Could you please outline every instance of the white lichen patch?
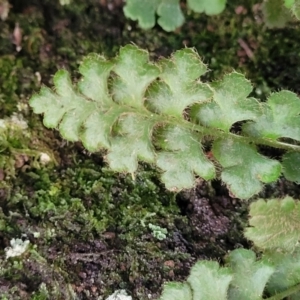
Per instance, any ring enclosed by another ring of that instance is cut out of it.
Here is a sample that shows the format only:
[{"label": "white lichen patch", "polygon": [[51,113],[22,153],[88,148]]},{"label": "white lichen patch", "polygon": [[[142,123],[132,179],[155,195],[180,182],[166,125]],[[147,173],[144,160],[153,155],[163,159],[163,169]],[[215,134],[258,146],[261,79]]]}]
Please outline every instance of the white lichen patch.
[{"label": "white lichen patch", "polygon": [[23,240],[18,238],[16,239],[13,238],[10,242],[11,247],[9,247],[5,248],[6,258],[7,259],[10,257],[14,257],[22,255],[28,248],[30,242],[27,240],[23,241]]},{"label": "white lichen patch", "polygon": [[51,158],[47,153],[41,152],[40,155],[40,162],[44,165],[48,164],[51,160]]},{"label": "white lichen patch", "polygon": [[0,119],[0,127],[3,129],[9,129],[20,130],[24,130],[28,128],[28,125],[24,118],[21,114],[18,114],[14,113],[10,118]]},{"label": "white lichen patch", "polygon": [[132,297],[128,295],[126,291],[124,290],[118,290],[116,291],[105,300],[132,300]]},{"label": "white lichen patch", "polygon": [[28,126],[27,122],[26,122],[21,114],[13,114],[10,119],[10,123],[15,126],[21,128],[19,129],[23,129],[23,130],[28,128]]}]

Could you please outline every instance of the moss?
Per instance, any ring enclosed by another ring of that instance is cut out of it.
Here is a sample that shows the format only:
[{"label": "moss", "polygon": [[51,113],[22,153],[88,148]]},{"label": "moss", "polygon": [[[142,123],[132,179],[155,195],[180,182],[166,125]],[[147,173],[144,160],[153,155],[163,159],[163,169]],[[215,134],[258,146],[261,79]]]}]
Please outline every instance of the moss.
[{"label": "moss", "polygon": [[[117,264],[125,263],[127,269],[126,273],[133,282],[140,279],[140,274],[150,263],[148,258],[139,259],[137,255],[139,251],[145,252],[157,262],[170,255],[161,252],[160,246],[156,244],[156,239],[152,237],[151,231],[144,225],[150,223],[149,215],[152,221],[173,231],[175,218],[181,218],[172,194],[164,192],[162,187],[157,182],[155,171],[141,169],[135,181],[128,176],[117,176],[89,159],[84,161],[79,161],[75,167],[48,175],[49,170],[43,169],[31,171],[29,177],[26,173],[21,175],[19,184],[4,208],[7,211],[19,211],[19,214],[13,214],[6,218],[6,229],[4,235],[8,240],[15,235],[26,234],[35,246],[37,256],[42,258],[38,261],[27,259],[26,264],[37,270],[28,277],[30,286],[32,277],[37,271],[40,277],[39,284],[54,271],[50,267],[52,259],[60,266],[57,272],[68,282],[78,273],[77,267],[68,263],[60,258],[78,256],[78,260],[82,259],[79,253],[75,254],[74,246],[83,241],[89,244],[99,235],[108,241],[115,240],[116,235],[128,252],[125,256],[121,253],[116,256]],[[1,266],[9,269],[3,276],[12,283],[18,281],[24,281],[24,272],[21,268],[19,272],[13,271],[17,278],[10,278],[12,268],[5,264]],[[111,262],[107,262],[109,273],[105,275],[114,286],[124,281],[120,274],[111,272]],[[49,249],[54,245],[63,247],[51,258],[47,257]],[[40,238],[34,238],[38,231]],[[104,293],[111,291],[108,286]],[[47,287],[51,286],[51,280],[47,283]],[[149,280],[147,275],[142,282]],[[34,291],[38,288],[38,283],[35,288],[31,286]],[[7,228],[14,228],[13,232]],[[80,268],[85,269],[84,265]]]},{"label": "moss", "polygon": [[[86,276],[85,290],[90,293],[94,286],[90,281],[93,277],[97,282],[97,295],[108,295],[114,290],[120,287],[132,290],[138,299],[146,299],[146,294],[154,292],[158,295],[163,280],[174,278],[174,271],[180,279],[187,275],[189,269],[186,264],[191,265],[191,241],[185,241],[191,237],[187,230],[191,226],[177,204],[174,194],[167,192],[157,179],[157,172],[146,165],[141,167],[134,181],[130,175],[117,175],[106,169],[95,154],[90,158],[78,155],[76,163],[67,168],[62,167],[57,169],[42,168],[19,174],[18,178],[11,196],[4,207],[4,211],[19,212],[5,216],[6,229],[3,233],[6,240],[26,233],[34,247],[34,256],[26,261],[26,267],[32,270],[25,279],[23,269],[13,273],[18,275],[15,279],[9,277],[11,267],[4,265],[8,269],[4,277],[12,283],[21,281],[26,283],[32,292],[38,295],[39,285],[44,282],[52,298],[61,293],[61,287],[67,288],[59,282],[76,286],[79,292],[80,276]],[[167,229],[168,233],[163,241],[156,240],[148,226],[151,223]],[[33,280],[36,275],[41,279],[33,285]],[[59,277],[53,282],[53,271]],[[55,282],[60,283],[58,292],[55,286]],[[210,255],[214,254],[210,246]],[[106,282],[104,287],[100,282]]]},{"label": "moss", "polygon": [[144,223],[149,221],[146,216],[151,215],[151,222],[163,219],[165,223],[172,221],[172,215],[178,213],[178,209],[175,203],[173,194],[162,192],[163,187],[159,188],[155,182],[156,176],[155,171],[141,171],[134,182],[129,176],[118,176],[105,169],[101,165],[95,166],[92,160],[78,161],[76,167],[55,171],[49,176],[50,170],[45,168],[20,174],[20,179],[25,182],[17,187],[6,205],[9,210],[22,203],[29,214],[36,218],[49,218],[57,223],[61,223],[67,228],[77,227],[73,223],[84,224],[83,229],[87,232],[102,232],[108,228],[114,228],[139,229],[144,231],[145,227]]},{"label": "moss", "polygon": [[16,91],[18,87],[18,77],[17,79],[18,64],[20,64],[20,61],[18,62],[13,55],[7,55],[3,56],[0,56],[0,71],[1,69],[0,76],[0,115],[1,117],[10,115],[13,111],[16,111],[16,107],[18,98],[16,94]]}]

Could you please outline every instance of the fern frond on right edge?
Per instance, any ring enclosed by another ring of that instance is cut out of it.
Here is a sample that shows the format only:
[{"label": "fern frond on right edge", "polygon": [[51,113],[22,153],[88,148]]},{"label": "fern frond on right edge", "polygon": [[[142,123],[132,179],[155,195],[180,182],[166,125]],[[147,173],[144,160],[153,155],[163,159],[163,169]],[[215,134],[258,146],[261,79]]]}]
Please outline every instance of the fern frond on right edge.
[{"label": "fern frond on right edge", "polygon": [[294,300],[299,299],[300,295],[300,246],[299,242],[300,238],[300,202],[288,196],[283,199],[259,200],[250,205],[250,216],[249,223],[250,227],[246,228],[245,232],[245,236],[252,241],[256,247],[263,251],[262,260],[266,261],[272,264],[276,270],[272,275],[267,283],[266,290],[270,295],[274,295],[278,294],[283,296],[273,299],[282,299],[290,295],[289,299]]},{"label": "fern frond on right edge", "polygon": [[275,199],[268,201],[260,200],[251,204],[250,209],[250,224],[252,227],[247,228],[245,235],[261,250],[263,250],[260,260],[256,258],[256,254],[252,250],[240,249],[236,249],[229,254],[226,259],[226,263],[224,267],[220,267],[217,262],[209,261],[199,261],[194,265],[186,282],[180,283],[172,282],[165,285],[162,295],[160,300],[182,299],[191,300],[211,299],[246,300],[260,300],[264,299],[275,300],[286,299],[297,300],[300,296],[300,247],[299,243],[300,233],[300,209],[299,202],[287,196],[284,200]]},{"label": "fern frond on right edge", "polygon": [[[133,20],[137,20],[141,28],[146,29],[152,28],[155,24],[156,14],[157,12],[158,18],[158,24],[166,31],[173,31],[182,25],[185,19],[182,11],[180,5],[180,0],[126,0],[126,4],[124,8],[124,12],[125,16]],[[188,0],[187,3],[189,8],[196,12],[203,12],[209,15],[213,15],[221,13],[224,9],[227,1],[225,0]]]},{"label": "fern frond on right edge", "polygon": [[[196,175],[208,180],[215,178],[217,174],[214,162],[218,162],[220,177],[234,196],[246,199],[259,192],[265,183],[274,181],[283,173],[288,179],[297,181],[300,177],[300,170],[294,167],[290,160],[300,160],[300,147],[294,143],[285,143],[280,140],[286,137],[300,142],[300,100],[294,93],[283,91],[271,95],[266,103],[260,103],[255,99],[248,96],[252,89],[250,82],[241,74],[234,72],[227,74],[219,81],[209,84],[201,82],[200,77],[205,74],[207,68],[193,49],[187,48],[176,52],[168,59],[164,58],[156,63],[151,63],[147,52],[129,44],[120,50],[120,54],[115,59],[107,60],[100,55],[92,54],[86,57],[79,68],[83,78],[73,86],[68,71],[59,70],[54,77],[55,91],[45,87],[30,99],[30,103],[35,113],[43,113],[45,126],[58,129],[64,138],[70,141],[81,141],[88,150],[94,152],[103,149],[107,150],[106,160],[113,171],[134,173],[137,169],[139,160],[157,165],[162,171],[162,179],[168,189],[175,191],[193,187]],[[260,144],[285,150],[282,162],[262,155],[257,149]],[[214,159],[210,160],[203,150],[203,143],[208,139],[212,141],[211,147]],[[235,133],[232,129],[237,122],[243,122],[242,130]]]},{"label": "fern frond on right edge", "polygon": [[285,291],[295,288],[295,292],[289,299],[295,300],[300,298],[300,246],[299,242],[300,238],[300,202],[288,196],[283,199],[259,200],[250,205],[250,213],[249,223],[250,227],[246,228],[245,232],[245,236],[253,242],[263,253],[262,259],[271,262],[276,268],[276,272],[273,273],[266,287],[267,291],[272,295],[278,293],[283,293],[286,298]]},{"label": "fern frond on right edge", "polygon": [[249,223],[251,227],[248,227],[245,232],[245,236],[249,239],[253,241],[255,245],[264,250],[275,250],[279,249],[286,252],[292,252],[299,246],[300,234],[300,203],[292,198],[291,197],[287,197],[282,200],[274,199],[266,201],[261,199],[251,204],[250,209],[250,216]]}]

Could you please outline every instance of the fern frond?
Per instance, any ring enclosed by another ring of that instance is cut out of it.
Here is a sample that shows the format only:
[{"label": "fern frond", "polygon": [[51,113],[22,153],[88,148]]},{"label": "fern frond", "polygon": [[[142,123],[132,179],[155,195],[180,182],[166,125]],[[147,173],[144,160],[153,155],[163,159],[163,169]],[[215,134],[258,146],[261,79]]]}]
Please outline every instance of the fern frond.
[{"label": "fern frond", "polygon": [[[286,296],[290,299],[298,299],[300,294],[300,280],[299,249],[292,254],[283,253],[274,251],[266,253],[258,260],[254,251],[243,249],[236,249],[229,254],[226,259],[226,265],[221,268],[217,262],[209,261],[198,261],[192,268],[188,279],[184,282],[170,282],[165,284],[160,300],[182,300],[180,299],[189,300],[214,299],[219,300],[223,299],[230,300],[240,300],[285,299]],[[270,298],[264,297],[268,294]]]},{"label": "fern frond", "polygon": [[256,246],[266,250],[272,250],[281,249],[288,252],[293,252],[299,244],[300,236],[300,206],[299,201],[296,201],[290,197],[286,197],[282,200],[276,199],[266,201],[261,199],[251,204],[250,209],[250,217],[249,221],[250,227],[245,230],[245,236],[254,242]]},{"label": "fern frond", "polygon": [[194,106],[191,115],[193,119],[199,122],[204,126],[217,128],[228,132],[233,124],[239,121],[246,120],[254,120],[261,115],[261,109],[257,100],[253,98],[248,98],[248,96],[252,90],[252,84],[241,74],[234,72],[233,73],[225,75],[221,81],[212,83],[210,85],[213,90],[213,99],[214,101],[200,105]]},{"label": "fern frond", "polygon": [[238,300],[242,299],[247,300],[261,300],[267,283],[272,275],[275,271],[274,266],[269,262],[265,260],[256,260],[256,254],[252,251],[244,249],[239,249],[230,253],[227,259],[228,260],[228,264],[231,268],[233,273],[233,279],[231,282],[228,293],[228,299],[233,300]]},{"label": "fern frond", "polygon": [[[295,286],[300,283],[300,250],[298,246],[293,253],[285,253],[277,251],[268,251],[263,255],[263,259],[271,263],[276,267],[276,271],[272,275],[269,280],[266,288],[268,292],[272,295],[286,291],[287,289]],[[300,291],[293,295],[291,299],[299,299]]]},{"label": "fern frond", "polygon": [[[155,24],[155,14],[159,15],[158,16],[158,24],[166,31],[173,31],[179,27],[183,24],[185,19],[182,11],[180,5],[180,0],[126,0],[126,4],[124,8],[124,12],[125,16],[133,20],[137,20],[141,28],[146,29],[152,28]],[[203,12],[209,15],[213,15],[221,13],[224,9],[227,1],[225,0],[188,0],[188,7],[196,12]]]},{"label": "fern frond", "polygon": [[[227,300],[227,292],[230,283],[232,279],[231,270],[228,268],[221,268],[217,262],[209,261],[199,261],[192,267],[190,275],[185,283],[173,283],[175,282],[167,283],[165,286],[160,300],[171,300],[178,299],[193,300],[204,300],[208,299],[213,300]],[[179,295],[184,297],[180,299]],[[177,299],[176,297],[175,292],[178,296]]]},{"label": "fern frond", "polygon": [[[120,49],[120,53],[115,59],[107,60],[102,56],[93,53],[85,58],[79,68],[82,78],[77,84],[72,84],[69,73],[64,70],[58,71],[54,77],[55,91],[45,87],[29,101],[35,113],[43,113],[45,127],[57,128],[65,139],[72,141],[82,141],[85,147],[92,152],[107,149],[106,160],[114,171],[134,173],[140,160],[157,165],[162,171],[162,179],[168,189],[175,191],[192,187],[195,183],[195,176],[199,176],[207,180],[216,178],[215,161],[222,167],[220,171],[221,177],[235,197],[246,199],[259,192],[264,184],[277,180],[282,170],[288,179],[299,182],[300,168],[292,167],[292,160],[299,156],[300,147],[293,143],[284,143],[279,140],[286,137],[300,141],[299,99],[295,94],[285,91],[271,95],[266,103],[260,103],[255,99],[247,96],[253,91],[250,82],[242,75],[235,72],[225,75],[222,80],[209,84],[201,82],[200,77],[206,73],[207,68],[195,51],[188,48],[177,51],[169,58],[164,58],[156,63],[150,62],[148,52],[130,44]],[[288,151],[283,158],[282,164],[276,160],[267,158],[258,152],[256,145],[264,145],[281,148]],[[213,162],[203,152],[202,143],[209,138],[212,142]],[[244,122],[241,133],[234,133],[232,129],[236,122]]]},{"label": "fern frond", "polygon": [[188,0],[187,3],[188,1],[189,8],[195,11],[196,12],[201,13],[203,12],[208,15],[215,15],[221,13],[225,8],[227,1],[225,0],[200,0],[202,1],[196,0]]},{"label": "fern frond", "polygon": [[267,283],[270,278],[275,271],[274,265],[266,260],[257,260],[254,251],[243,249],[238,249],[231,252],[227,258],[227,262],[226,267],[220,267],[218,263],[213,261],[198,261],[192,268],[189,276],[186,282],[180,283],[172,282],[165,285],[162,295],[160,300],[171,300],[175,299],[196,300],[204,300],[208,299],[213,300],[261,300]]}]

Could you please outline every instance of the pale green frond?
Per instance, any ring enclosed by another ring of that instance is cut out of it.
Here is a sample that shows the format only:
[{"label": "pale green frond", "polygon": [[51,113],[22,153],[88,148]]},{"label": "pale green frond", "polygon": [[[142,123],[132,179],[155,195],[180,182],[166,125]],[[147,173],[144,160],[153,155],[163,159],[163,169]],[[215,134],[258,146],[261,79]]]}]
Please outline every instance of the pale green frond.
[{"label": "pale green frond", "polygon": [[282,161],[283,173],[286,178],[287,179],[294,182],[298,184],[300,183],[300,153],[298,152],[287,152],[284,156],[283,154]]},{"label": "pale green frond", "polygon": [[183,118],[183,111],[188,107],[195,103],[200,103],[209,100],[212,96],[212,92],[208,86],[200,82],[199,77],[206,73],[207,69],[206,65],[201,60],[198,54],[192,49],[186,49],[176,51],[174,55],[169,59],[163,59],[158,63],[162,70],[160,76],[161,80],[156,82],[150,86],[147,95],[147,104],[151,110],[157,113],[161,113],[179,118]]},{"label": "pale green frond", "polygon": [[31,97],[30,104],[36,113],[44,113],[44,123],[46,127],[53,128],[59,128],[63,137],[71,141],[78,141],[82,124],[87,118],[96,108],[96,103],[91,101],[86,101],[86,99],[77,92],[73,88],[69,73],[64,70],[59,70],[54,77],[54,84],[56,88],[56,93],[47,88],[42,88],[40,93]]},{"label": "pale green frond", "polygon": [[300,208],[299,201],[296,201],[290,197],[286,197],[281,200],[276,199],[265,201],[262,199],[251,204],[250,209],[250,216],[249,223],[251,227],[248,227],[245,231],[245,236],[249,239],[253,241],[255,245],[263,249],[281,249],[285,251],[291,252],[298,246],[300,238]]},{"label": "pale green frond", "polygon": [[[271,295],[282,292],[300,283],[300,252],[299,245],[293,253],[287,253],[276,251],[268,251],[263,255],[262,259],[271,263],[275,266],[275,271],[270,278],[267,285],[267,290]],[[291,298],[292,299],[300,299],[298,298]],[[293,295],[293,297],[296,297],[297,295]],[[298,296],[299,297],[299,291]]]},{"label": "pale green frond", "polygon": [[232,271],[228,268],[223,267],[221,268],[217,262],[211,261],[198,261],[193,267],[187,281],[190,284],[193,291],[193,300],[208,300],[206,299],[215,300],[227,300],[227,293],[229,285],[233,278]]},{"label": "pale green frond", "polygon": [[174,30],[179,27],[184,23],[185,19],[181,9],[180,6],[179,0],[162,0],[160,4],[158,6],[157,13],[159,17],[157,22],[164,30],[169,32]]},{"label": "pale green frond", "polygon": [[187,130],[185,130],[178,126],[171,126],[164,128],[157,142],[157,144],[163,149],[157,153],[157,160],[156,162],[157,166],[163,170],[162,179],[168,189],[176,191],[187,188],[193,187],[195,183],[195,175],[198,175],[207,180],[215,178],[215,167],[207,158],[204,154],[201,148],[201,136]]},{"label": "pale green frond", "polygon": [[192,293],[192,291],[189,284],[185,283],[175,282],[169,282],[164,285],[164,286],[162,294],[159,300],[194,300]]},{"label": "pale green frond", "polygon": [[166,31],[173,31],[182,25],[185,19],[180,6],[180,0],[127,0],[124,8],[124,12],[125,16],[133,20],[137,20],[141,28],[146,29],[152,28],[155,24],[156,18],[157,13],[158,17],[157,23]]},{"label": "pale green frond", "polygon": [[[58,129],[65,139],[71,141],[82,141],[86,149],[92,152],[106,149],[106,160],[114,171],[135,173],[139,161],[151,163],[160,168],[162,172],[161,178],[168,189],[175,191],[193,187],[198,176],[206,180],[216,178],[216,163],[221,178],[235,197],[246,199],[261,191],[263,184],[273,182],[281,175],[281,165],[278,161],[262,156],[257,150],[257,146],[264,145],[289,150],[282,158],[283,173],[290,180],[299,182],[298,159],[299,146],[294,143],[284,143],[276,138],[286,137],[299,140],[300,136],[299,114],[300,110],[299,99],[295,94],[285,91],[271,95],[267,102],[259,104],[258,100],[247,97],[253,88],[243,75],[234,72],[225,76],[223,80],[209,84],[200,82],[200,77],[206,73],[207,68],[194,49],[187,48],[176,52],[169,58],[164,58],[155,63],[149,62],[149,53],[133,45],[128,45],[120,49],[120,54],[115,59],[107,60],[98,54],[92,54],[86,57],[80,66],[81,79],[73,84],[68,71],[59,70],[54,77],[54,90],[44,87],[28,101],[35,113],[44,114],[44,126]],[[202,149],[202,142],[205,141],[205,147],[209,146],[207,140],[212,141],[212,152],[214,157],[206,156]],[[244,121],[243,130],[235,133],[234,123]]]},{"label": "pale green frond", "polygon": [[226,184],[231,193],[237,197],[244,199],[248,199],[255,194],[259,193],[263,187],[262,183],[269,183],[277,180],[281,172],[281,166],[279,162],[265,157],[259,154],[255,148],[255,147],[237,140],[229,139],[219,139],[214,142],[212,150],[215,158],[219,161],[223,168],[221,176],[222,179]]},{"label": "pale green frond", "polygon": [[268,99],[264,107],[264,113],[253,122],[249,122],[243,126],[243,131],[249,135],[257,137],[263,137],[275,140],[282,137],[291,138],[300,141],[300,100],[296,94],[285,90],[280,92],[272,94]]},{"label": "pale green frond", "polygon": [[155,24],[156,19],[155,14],[158,6],[161,2],[161,0],[127,0],[123,10],[126,17],[136,21],[137,20],[139,24],[140,27],[144,29],[148,29],[152,28]]},{"label": "pale green frond", "polygon": [[113,126],[118,119],[120,115],[127,112],[127,108],[122,106],[112,105],[108,111],[104,112],[97,110],[93,111],[83,124],[85,129],[81,136],[82,141],[86,149],[92,152],[98,151],[102,148],[110,148],[111,144],[111,137],[113,129]]},{"label": "pale green frond", "polygon": [[259,104],[256,99],[248,97],[252,90],[252,84],[241,74],[234,72],[224,76],[223,80],[210,84],[213,91],[213,101],[192,107],[191,116],[195,121],[199,122],[205,126],[221,129],[225,131],[229,131],[232,125],[238,121],[249,120],[255,120],[261,113],[261,109]]},{"label": "pale green frond", "polygon": [[97,102],[102,109],[106,109],[110,108],[113,102],[108,90],[108,80],[111,71],[114,65],[112,61],[107,61],[104,57],[94,53],[92,53],[85,57],[79,68],[79,72],[83,76],[78,84],[78,88],[81,93],[89,99]]},{"label": "pale green frond", "polygon": [[227,300],[227,293],[229,285],[232,279],[232,271],[228,268],[220,267],[218,263],[213,261],[202,261],[198,261],[192,268],[189,276],[186,282],[181,283],[175,282],[170,282],[165,285],[163,290],[162,295],[159,299],[160,300]]},{"label": "pale green frond", "polygon": [[118,103],[123,105],[127,105],[131,107],[139,108],[143,107],[144,101],[145,100],[144,95],[148,86],[160,73],[159,68],[150,62],[148,52],[133,45],[127,45],[120,49],[119,56],[115,60],[115,65],[113,70],[118,76],[112,81],[112,92],[114,100]]},{"label": "pale green frond", "polygon": [[231,282],[228,295],[228,299],[233,300],[262,300],[265,287],[268,281],[272,275],[275,271],[275,267],[270,263],[266,261],[262,260],[257,260],[256,255],[253,251],[244,249],[238,249],[231,252],[228,256],[228,266],[232,268],[233,274],[233,278]]},{"label": "pale green frond", "polygon": [[115,171],[134,173],[138,166],[138,159],[146,162],[153,163],[155,156],[154,148],[152,144],[152,130],[156,120],[146,119],[140,116],[129,114],[121,117],[118,122],[118,135],[112,139],[112,145],[106,158],[111,169]]}]

